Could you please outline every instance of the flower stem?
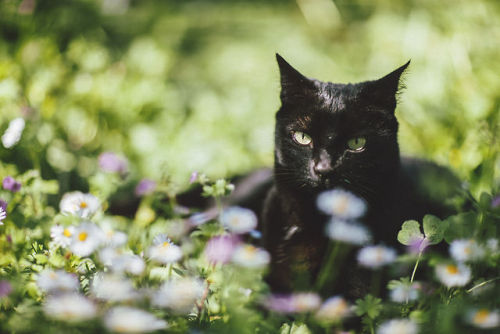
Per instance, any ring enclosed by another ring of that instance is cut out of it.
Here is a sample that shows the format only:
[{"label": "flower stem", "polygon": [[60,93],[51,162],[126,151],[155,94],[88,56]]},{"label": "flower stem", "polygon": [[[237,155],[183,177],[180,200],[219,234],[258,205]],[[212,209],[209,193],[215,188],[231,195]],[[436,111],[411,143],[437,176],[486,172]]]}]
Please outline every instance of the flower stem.
[{"label": "flower stem", "polygon": [[315,285],[316,291],[321,291],[325,286],[328,281],[333,282],[336,275],[336,273],[333,269],[335,263],[340,251],[342,244],[337,242],[335,243],[329,242],[328,249],[326,261],[324,261],[319,273],[318,278]]}]

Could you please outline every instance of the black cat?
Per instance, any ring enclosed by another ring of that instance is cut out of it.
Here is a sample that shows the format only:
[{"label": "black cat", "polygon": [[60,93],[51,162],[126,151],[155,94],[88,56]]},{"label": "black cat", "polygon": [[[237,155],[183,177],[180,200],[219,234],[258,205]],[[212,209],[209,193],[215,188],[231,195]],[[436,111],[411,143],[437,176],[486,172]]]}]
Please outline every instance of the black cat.
[{"label": "black cat", "polygon": [[[274,291],[290,291],[305,285],[296,279],[308,273],[309,283],[313,282],[322,262],[328,241],[325,235],[325,224],[328,218],[316,209],[316,196],[323,191],[334,188],[342,188],[364,199],[369,206],[363,221],[372,230],[374,241],[396,246],[398,231],[403,221],[410,219],[420,220],[427,212],[442,217],[454,212],[450,206],[445,205],[445,200],[458,192],[459,182],[451,172],[434,164],[413,159],[401,159],[397,139],[398,123],[394,115],[401,76],[408,66],[409,62],[380,79],[353,84],[336,84],[307,78],[292,67],[280,56],[276,54],[281,76],[281,106],[276,115],[275,142],[275,157],[273,181],[266,179],[264,171],[250,176],[259,179],[256,175],[262,175],[254,192],[246,196],[236,196],[234,202],[261,212],[261,229],[263,233],[263,246],[270,252],[272,260],[268,281]],[[357,263],[350,263],[343,267],[347,274]],[[350,288],[341,283],[342,289]],[[349,274],[344,279],[350,280]]]},{"label": "black cat", "polygon": [[[416,159],[400,158],[397,136],[398,128],[395,112],[401,76],[408,66],[409,62],[380,79],[353,84],[336,84],[308,78],[302,75],[277,54],[282,86],[280,97],[282,104],[276,115],[275,140],[275,159],[273,171],[266,169],[260,170],[237,181],[235,191],[229,200],[229,204],[247,207],[260,214],[260,229],[263,233],[262,244],[271,253],[271,266],[267,280],[274,292],[286,292],[298,289],[312,289],[329,243],[324,230],[329,217],[317,211],[316,198],[323,191],[335,188],[344,189],[365,200],[368,209],[362,220],[372,231],[374,242],[397,246],[397,232],[405,220],[412,219],[420,220],[427,212],[443,218],[455,211],[444,202],[459,192],[460,183],[451,172],[434,164]],[[322,294],[341,293],[349,296],[362,295],[363,274],[352,257],[335,269],[344,272],[336,284]],[[180,203],[191,203],[191,192],[178,198]]]}]

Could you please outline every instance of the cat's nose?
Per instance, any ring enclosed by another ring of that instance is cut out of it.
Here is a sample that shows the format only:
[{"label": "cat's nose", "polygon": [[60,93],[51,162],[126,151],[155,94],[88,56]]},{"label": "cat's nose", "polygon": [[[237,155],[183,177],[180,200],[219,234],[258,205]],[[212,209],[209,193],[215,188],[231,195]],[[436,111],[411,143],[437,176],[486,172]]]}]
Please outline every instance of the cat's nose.
[{"label": "cat's nose", "polygon": [[326,160],[321,160],[317,162],[316,162],[313,168],[314,168],[315,173],[319,174],[320,175],[325,175],[331,173],[333,169],[332,168],[330,162]]}]

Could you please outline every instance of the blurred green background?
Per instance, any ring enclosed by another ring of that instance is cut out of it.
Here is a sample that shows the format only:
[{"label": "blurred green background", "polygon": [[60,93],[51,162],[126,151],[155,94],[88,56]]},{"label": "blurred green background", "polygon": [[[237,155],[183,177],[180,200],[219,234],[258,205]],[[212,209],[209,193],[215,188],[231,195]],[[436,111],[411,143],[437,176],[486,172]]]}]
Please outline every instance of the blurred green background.
[{"label": "blurred green background", "polygon": [[326,81],[351,82],[382,77],[411,58],[411,66],[405,80],[407,89],[401,96],[397,112],[400,122],[400,143],[404,154],[426,157],[453,168],[460,177],[470,183],[474,192],[492,187],[500,174],[499,146],[500,66],[500,2],[496,0],[381,0],[214,1],[94,0],[0,0],[0,133],[4,132],[10,120],[21,115],[26,119],[27,126],[20,143],[12,149],[0,148],[4,172],[39,168],[46,179],[59,179],[62,191],[87,188],[86,178],[96,171],[98,154],[107,150],[122,154],[130,160],[130,180],[146,177],[158,179],[166,176],[181,189],[187,184],[191,172],[196,170],[214,177],[233,175],[272,163],[274,115],[279,106],[279,76],[274,54],[278,52],[304,74]]}]

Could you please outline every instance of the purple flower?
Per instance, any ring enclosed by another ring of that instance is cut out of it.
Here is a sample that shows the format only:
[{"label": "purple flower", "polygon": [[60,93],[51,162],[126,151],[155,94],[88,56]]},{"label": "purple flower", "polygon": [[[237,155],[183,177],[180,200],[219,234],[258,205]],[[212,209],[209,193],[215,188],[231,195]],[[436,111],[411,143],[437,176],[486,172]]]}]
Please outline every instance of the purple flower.
[{"label": "purple flower", "polygon": [[12,291],[12,287],[9,281],[3,280],[1,280],[0,283],[0,298],[8,296]]},{"label": "purple flower", "polygon": [[99,166],[103,171],[115,173],[126,174],[128,169],[128,165],[127,160],[119,156],[112,152],[105,152],[100,154],[98,159],[99,163]]},{"label": "purple flower", "polygon": [[293,313],[295,310],[293,300],[293,296],[291,295],[276,294],[270,296],[266,299],[264,303],[267,308],[272,311],[279,313]]},{"label": "purple flower", "polygon": [[497,196],[493,198],[491,203],[491,207],[494,208],[500,207],[500,195],[497,195]]},{"label": "purple flower", "polygon": [[156,182],[152,180],[144,178],[137,185],[135,189],[135,195],[139,197],[142,196],[152,193],[155,190],[156,186]]},{"label": "purple flower", "polygon": [[198,177],[198,173],[196,170],[194,173],[193,171],[190,177],[189,183],[191,184],[197,181]]},{"label": "purple flower", "polygon": [[2,208],[6,213],[7,204],[8,204],[5,200],[1,199],[0,200],[0,208]]},{"label": "purple flower", "polygon": [[15,192],[19,191],[21,187],[21,183],[16,181],[13,177],[9,176],[8,176],[4,178],[2,184],[3,188],[10,191]]},{"label": "purple flower", "polygon": [[215,264],[220,263],[224,264],[229,262],[232,259],[233,253],[237,246],[241,243],[240,239],[236,236],[232,235],[223,235],[219,236],[215,236],[208,241],[204,251],[205,256],[209,262]]}]

